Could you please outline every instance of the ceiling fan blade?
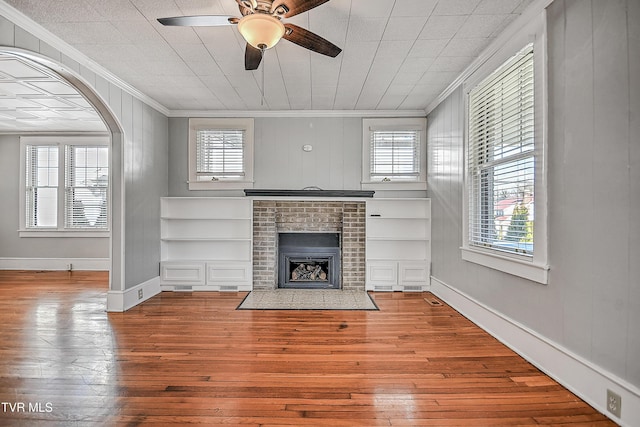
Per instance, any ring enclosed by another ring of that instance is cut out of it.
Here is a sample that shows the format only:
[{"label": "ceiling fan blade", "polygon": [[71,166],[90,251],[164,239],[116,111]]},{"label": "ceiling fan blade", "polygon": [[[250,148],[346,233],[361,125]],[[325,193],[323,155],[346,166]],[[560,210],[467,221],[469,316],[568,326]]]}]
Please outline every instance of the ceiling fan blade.
[{"label": "ceiling fan blade", "polygon": [[245,53],[245,70],[254,70],[258,69],[262,59],[262,50],[258,49],[247,43]]},{"label": "ceiling fan blade", "polygon": [[277,11],[279,7],[284,6],[288,11],[283,14],[277,14],[281,16],[288,18],[307,11],[323,4],[330,0],[275,0],[272,4],[271,11],[272,13]]},{"label": "ceiling fan blade", "polygon": [[334,44],[310,31],[290,23],[285,23],[285,33],[284,38],[300,46],[318,53],[332,57],[336,57],[342,50]]},{"label": "ceiling fan blade", "polygon": [[223,26],[237,24],[237,18],[232,16],[222,15],[197,15],[195,16],[186,16],[162,18],[156,19],[162,24],[166,26]]}]

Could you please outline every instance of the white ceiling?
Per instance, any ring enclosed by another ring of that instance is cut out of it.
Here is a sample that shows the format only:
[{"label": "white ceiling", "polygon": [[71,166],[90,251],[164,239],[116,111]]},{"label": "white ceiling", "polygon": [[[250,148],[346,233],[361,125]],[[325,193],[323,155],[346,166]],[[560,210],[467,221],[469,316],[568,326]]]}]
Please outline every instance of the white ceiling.
[{"label": "white ceiling", "polygon": [[59,131],[72,132],[104,132],[108,129],[94,109],[75,88],[60,79],[57,75],[37,66],[31,62],[16,58],[0,55],[0,132],[6,133],[23,132]]},{"label": "white ceiling", "polygon": [[164,27],[155,20],[161,17],[203,14],[240,15],[235,0],[4,0],[9,4],[118,77],[173,112],[188,110],[417,110],[426,108],[532,0],[332,0],[310,11],[286,20],[314,32],[344,49],[338,57],[331,58],[310,52],[285,40],[267,52],[263,61],[266,85],[265,104],[261,105],[262,66],[258,71],[244,71],[244,41],[235,27]]}]

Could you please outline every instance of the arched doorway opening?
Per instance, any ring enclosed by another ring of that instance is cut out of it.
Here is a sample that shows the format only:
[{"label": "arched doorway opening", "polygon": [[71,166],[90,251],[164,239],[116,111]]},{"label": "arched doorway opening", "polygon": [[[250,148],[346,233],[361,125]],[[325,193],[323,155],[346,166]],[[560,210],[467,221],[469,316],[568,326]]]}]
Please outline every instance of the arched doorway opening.
[{"label": "arched doorway opening", "polygon": [[[123,132],[118,119],[94,87],[74,71],[51,59],[32,52],[14,48],[1,47],[0,54],[0,133],[31,136],[62,134],[76,136],[89,136],[104,135],[108,141],[109,150],[108,171],[108,232],[103,240],[106,244],[105,250],[109,275],[109,291],[122,291],[124,282],[123,251],[123,220],[122,162]],[[49,236],[45,243],[33,244],[44,239],[22,239],[16,234],[17,251],[40,254],[39,259],[47,259],[41,255],[50,247],[52,258],[59,256],[60,248],[55,237]],[[9,185],[20,185],[22,175],[7,173],[19,178]],[[20,163],[13,150],[12,163]],[[8,191],[21,191],[7,185]]]}]

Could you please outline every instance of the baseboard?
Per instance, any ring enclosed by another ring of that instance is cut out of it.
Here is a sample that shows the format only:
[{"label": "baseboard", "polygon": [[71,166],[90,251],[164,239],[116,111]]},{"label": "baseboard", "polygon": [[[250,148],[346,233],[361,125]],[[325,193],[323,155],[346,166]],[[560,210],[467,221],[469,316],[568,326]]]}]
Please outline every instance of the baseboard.
[{"label": "baseboard", "polygon": [[[431,292],[514,351],[599,411],[621,426],[640,426],[640,389],[620,378],[519,323],[503,315],[466,294],[457,290],[432,276],[431,281]],[[607,388],[621,396],[621,419],[607,411],[606,403]]]},{"label": "baseboard", "polygon": [[0,270],[36,270],[59,271],[75,270],[90,271],[110,271],[110,258],[14,258],[2,257],[0,260]]},{"label": "baseboard", "polygon": [[123,312],[147,300],[161,292],[160,285],[160,278],[159,276],[123,291],[117,291],[109,290],[107,296],[107,312]]}]

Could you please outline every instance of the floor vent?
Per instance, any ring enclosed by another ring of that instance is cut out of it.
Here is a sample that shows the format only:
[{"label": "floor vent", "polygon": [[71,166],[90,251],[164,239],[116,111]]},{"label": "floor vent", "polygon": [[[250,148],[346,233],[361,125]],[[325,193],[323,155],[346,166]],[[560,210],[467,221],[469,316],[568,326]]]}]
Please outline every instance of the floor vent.
[{"label": "floor vent", "polygon": [[409,292],[422,292],[423,290],[422,286],[420,285],[413,285],[415,286],[408,285],[404,285],[403,290]]},{"label": "floor vent", "polygon": [[190,292],[194,289],[193,288],[192,286],[184,285],[177,285],[174,287],[174,291]]},{"label": "floor vent", "polygon": [[375,285],[374,287],[374,291],[381,292],[389,291],[393,291],[393,286],[391,285]]},{"label": "floor vent", "polygon": [[238,291],[237,286],[223,285],[220,286],[220,291],[229,291],[236,292]]},{"label": "floor vent", "polygon": [[424,298],[424,299],[429,305],[434,306],[443,306],[443,303],[435,298],[433,297],[426,297],[428,298]]}]

